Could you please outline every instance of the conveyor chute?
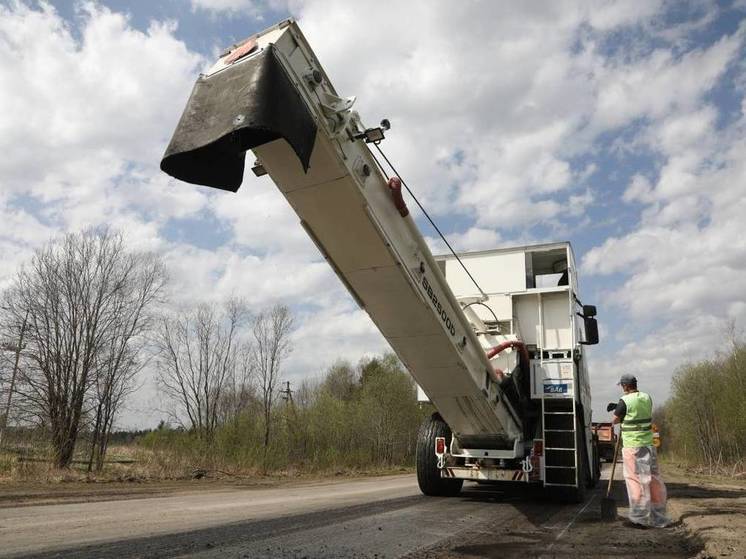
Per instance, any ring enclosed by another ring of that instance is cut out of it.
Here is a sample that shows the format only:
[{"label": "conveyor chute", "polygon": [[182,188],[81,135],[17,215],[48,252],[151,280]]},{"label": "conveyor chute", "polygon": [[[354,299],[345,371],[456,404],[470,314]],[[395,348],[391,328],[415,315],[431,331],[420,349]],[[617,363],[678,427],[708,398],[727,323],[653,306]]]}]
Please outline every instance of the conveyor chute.
[{"label": "conveyor chute", "polygon": [[278,58],[274,46],[269,44],[254,56],[229,65],[217,73],[199,77],[161,163],[161,169],[175,178],[191,183],[209,186],[235,192],[242,184],[246,151],[280,138],[286,140],[294,150],[304,169],[308,169],[316,135],[317,127],[307,107]]},{"label": "conveyor chute", "polygon": [[411,216],[393,201],[389,178],[380,170],[360,134],[364,129],[357,114],[351,110],[352,99],[340,99],[295,23],[285,22],[255,37],[258,47],[255,52],[233,62],[224,56],[209,73],[200,77],[161,165],[165,171],[181,180],[236,191],[241,183],[244,150],[251,149],[302,221],[304,227],[352,295],[372,319],[458,438],[511,453],[523,438],[521,418],[506,398],[482,347]]}]

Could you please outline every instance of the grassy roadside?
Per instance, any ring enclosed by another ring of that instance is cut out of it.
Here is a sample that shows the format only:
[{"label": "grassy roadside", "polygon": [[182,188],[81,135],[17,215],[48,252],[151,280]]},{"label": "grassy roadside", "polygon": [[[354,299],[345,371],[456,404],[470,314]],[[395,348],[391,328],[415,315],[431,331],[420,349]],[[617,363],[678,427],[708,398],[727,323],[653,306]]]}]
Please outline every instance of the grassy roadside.
[{"label": "grassy roadside", "polygon": [[414,473],[414,468],[404,466],[353,468],[341,466],[324,468],[299,467],[262,471],[257,468],[244,468],[236,471],[195,467],[178,456],[169,457],[131,446],[113,447],[102,472],[88,472],[82,456],[78,457],[70,469],[58,470],[47,461],[39,458],[43,453],[36,452],[33,458],[27,459],[15,453],[0,452],[0,507],[68,502],[84,502],[98,500],[142,498],[192,491],[267,488],[290,484],[304,484],[317,482]]},{"label": "grassy roadside", "polygon": [[162,482],[227,480],[239,482],[266,479],[311,478],[309,479],[414,472],[413,467],[400,465],[356,467],[342,464],[334,464],[324,467],[315,467],[302,463],[284,468],[264,469],[254,466],[237,466],[219,462],[208,463],[200,460],[192,460],[177,453],[155,452],[135,446],[112,447],[102,472],[88,472],[85,456],[77,456],[71,467],[63,470],[55,468],[42,451],[24,455],[0,451],[0,489],[3,485],[15,484],[106,483],[145,483]]},{"label": "grassy roadside", "polygon": [[215,477],[206,477],[201,479],[157,480],[133,482],[121,481],[82,481],[16,482],[4,481],[0,482],[0,508],[65,503],[78,503],[104,500],[148,498],[203,491],[227,491],[295,486],[387,476],[414,474],[413,470],[404,468],[382,470],[322,472],[304,473],[293,476],[289,476],[282,472],[249,478]]},{"label": "grassy roadside", "polygon": [[[113,445],[107,456],[105,467],[101,472],[87,472],[86,457],[83,453],[77,453],[72,467],[60,470],[53,467],[50,460],[51,450],[39,445],[25,449],[0,449],[0,484],[15,483],[46,483],[85,482],[91,483],[177,481],[196,478],[217,479],[253,479],[277,477],[281,478],[318,476],[327,477],[353,475],[370,472],[375,475],[401,471],[414,472],[413,466],[398,465],[361,467],[342,463],[334,463],[320,467],[302,461],[293,466],[271,468],[266,471],[252,464],[219,459],[219,452],[207,461],[196,453],[174,452],[166,450],[155,450],[136,445]],[[665,474],[686,478],[690,481],[724,483],[746,488],[746,475],[739,471],[736,475],[724,474],[712,474],[701,467],[686,464],[668,454],[660,454],[660,463]],[[736,471],[732,468],[723,468],[723,472]]]}]

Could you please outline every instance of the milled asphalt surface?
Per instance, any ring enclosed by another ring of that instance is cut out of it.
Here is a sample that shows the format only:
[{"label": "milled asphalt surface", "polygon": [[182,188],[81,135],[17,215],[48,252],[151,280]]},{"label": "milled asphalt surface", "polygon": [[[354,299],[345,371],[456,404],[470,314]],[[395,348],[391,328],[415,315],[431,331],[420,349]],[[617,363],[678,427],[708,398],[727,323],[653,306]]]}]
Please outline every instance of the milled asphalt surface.
[{"label": "milled asphalt surface", "polygon": [[[473,557],[577,557],[574,541],[584,541],[583,529],[589,525],[602,529],[598,536],[603,542],[607,529],[594,521],[601,497],[597,490],[581,505],[564,505],[528,498],[520,484],[507,491],[467,483],[460,496],[452,498],[422,497],[412,474],[334,482],[322,482],[275,488],[204,491],[152,498],[0,508],[0,557],[84,558],[167,557],[211,558],[407,558],[453,557],[453,549],[472,549],[474,545],[492,542]],[[672,556],[681,556],[675,548]]]},{"label": "milled asphalt surface", "polygon": [[473,489],[454,499],[423,497],[412,474],[266,489],[240,489],[136,499],[19,507],[0,509],[0,556],[71,557],[399,557],[451,537],[481,521],[503,515],[514,520],[518,514],[514,506],[495,502],[503,497],[485,496]]}]

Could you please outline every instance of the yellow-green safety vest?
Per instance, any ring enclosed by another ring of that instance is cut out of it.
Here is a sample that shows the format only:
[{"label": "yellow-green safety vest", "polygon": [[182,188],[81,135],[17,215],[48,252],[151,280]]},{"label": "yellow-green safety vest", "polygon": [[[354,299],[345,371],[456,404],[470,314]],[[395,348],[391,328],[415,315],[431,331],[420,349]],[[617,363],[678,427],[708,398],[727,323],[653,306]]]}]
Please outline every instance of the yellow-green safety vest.
[{"label": "yellow-green safety vest", "polygon": [[626,413],[621,424],[622,440],[624,447],[631,448],[636,448],[653,445],[652,418],[652,400],[649,395],[638,391],[621,396],[626,406]]}]

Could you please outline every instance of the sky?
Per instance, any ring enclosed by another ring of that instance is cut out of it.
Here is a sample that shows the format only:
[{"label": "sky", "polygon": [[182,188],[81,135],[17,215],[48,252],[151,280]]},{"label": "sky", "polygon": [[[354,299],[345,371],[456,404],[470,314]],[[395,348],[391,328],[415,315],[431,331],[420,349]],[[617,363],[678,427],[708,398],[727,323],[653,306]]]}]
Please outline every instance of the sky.
[{"label": "sky", "polygon": [[[618,397],[617,377],[632,371],[658,404],[667,398],[672,373],[685,362],[714,356],[726,349],[729,326],[742,330],[746,316],[746,233],[746,1],[493,1],[205,0],[0,2],[0,290],[36,248],[62,233],[105,224],[122,230],[132,248],[160,252],[170,269],[173,304],[217,303],[234,294],[245,298],[255,310],[281,301],[296,313],[295,348],[282,376],[294,382],[317,376],[336,359],[356,360],[385,351],[387,345],[365,313],[360,311],[302,230],[294,213],[270,181],[248,174],[238,195],[180,183],[160,172],[158,165],[195,80],[226,47],[285,18],[295,17],[340,95],[357,95],[356,107],[365,122],[392,121],[384,147],[454,247],[464,251],[561,240],[572,241],[578,263],[582,300],[597,305],[602,342],[589,351],[595,418],[604,417],[605,403]],[[151,373],[147,373],[120,421],[122,427],[153,427],[163,415]],[[421,215],[415,217],[436,253],[444,248]]]}]

